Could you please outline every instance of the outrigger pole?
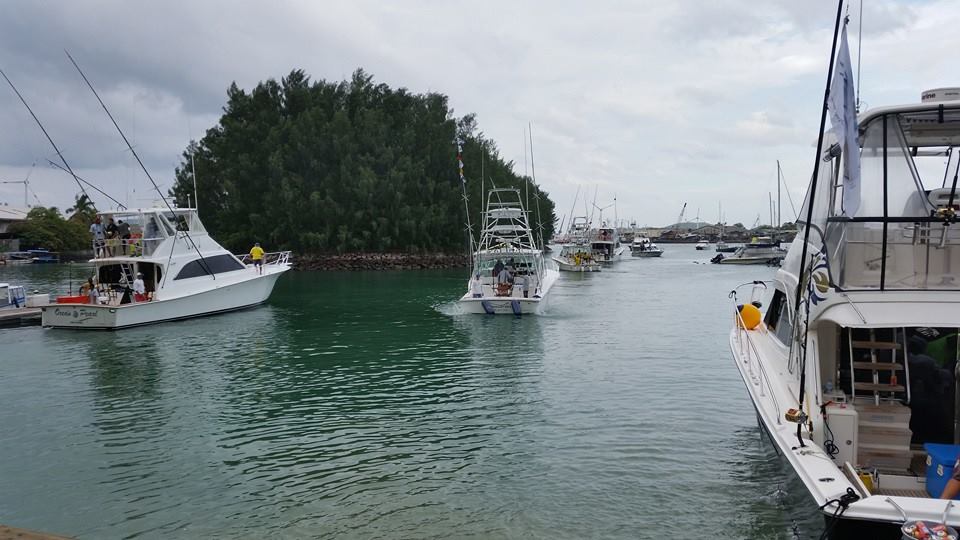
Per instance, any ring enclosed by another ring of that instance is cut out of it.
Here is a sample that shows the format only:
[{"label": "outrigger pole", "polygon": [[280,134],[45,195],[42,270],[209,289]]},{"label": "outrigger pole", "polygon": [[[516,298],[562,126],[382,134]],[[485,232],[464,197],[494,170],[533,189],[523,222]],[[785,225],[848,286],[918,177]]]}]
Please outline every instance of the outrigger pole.
[{"label": "outrigger pole", "polygon": [[94,209],[96,208],[94,203],[85,190],[79,178],[74,172],[45,128],[18,90],[2,70],[0,70],[0,73],[32,116],[66,168],[76,182],[82,192],[94,205]]},{"label": "outrigger pole", "polygon": [[[819,166],[823,149],[829,94],[831,85],[844,0],[838,0],[836,19],[829,63],[826,80],[816,152],[805,221],[804,239],[802,247],[800,262],[800,270],[794,305],[795,313],[799,316],[802,292],[807,286],[802,280],[806,264],[812,217],[819,172]],[[805,392],[806,366],[806,338],[804,337],[800,367],[800,386],[798,396],[798,401],[802,409]],[[801,447],[805,446],[802,436],[802,423],[798,423],[796,435]],[[813,269],[811,263],[810,268],[811,274]],[[809,307],[806,313],[809,317]]]},{"label": "outrigger pole", "polygon": [[[462,196],[465,208],[466,223],[469,240],[469,253],[472,261],[475,255],[473,231],[470,216],[468,197],[466,187],[466,178],[464,172],[464,165],[462,155],[462,140],[458,138],[456,142],[457,148],[457,159],[459,178],[461,182],[462,192]],[[475,264],[471,264],[471,273],[473,272]]]},{"label": "outrigger pole", "polygon": [[[69,52],[65,50],[65,54],[77,70],[98,101],[124,141],[130,151],[135,158],[150,181],[167,208],[173,214],[174,210],[154,180],[131,144],[97,92]],[[215,280],[216,278],[199,249],[192,239],[188,231],[181,231],[194,249],[198,254],[201,265],[211,277]]]},{"label": "outrigger pole", "polygon": [[53,167],[72,175],[75,179],[83,183],[92,188],[109,199],[117,205],[119,209],[126,209],[127,207],[92,183],[66,169],[62,166],[47,158],[47,162]]}]

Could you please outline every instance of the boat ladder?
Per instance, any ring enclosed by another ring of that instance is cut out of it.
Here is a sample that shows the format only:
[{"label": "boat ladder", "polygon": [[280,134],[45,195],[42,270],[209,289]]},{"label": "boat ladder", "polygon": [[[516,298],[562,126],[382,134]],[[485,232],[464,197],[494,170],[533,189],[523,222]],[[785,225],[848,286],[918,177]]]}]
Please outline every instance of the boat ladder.
[{"label": "boat ladder", "polygon": [[[880,405],[881,399],[905,399],[906,404],[910,402],[909,370],[907,364],[907,355],[905,341],[905,329],[880,329],[889,335],[891,341],[878,341],[876,329],[851,329],[848,341],[851,372],[851,396],[855,397],[867,394],[872,397],[875,405]],[[897,343],[897,331],[903,331],[904,343]]]}]

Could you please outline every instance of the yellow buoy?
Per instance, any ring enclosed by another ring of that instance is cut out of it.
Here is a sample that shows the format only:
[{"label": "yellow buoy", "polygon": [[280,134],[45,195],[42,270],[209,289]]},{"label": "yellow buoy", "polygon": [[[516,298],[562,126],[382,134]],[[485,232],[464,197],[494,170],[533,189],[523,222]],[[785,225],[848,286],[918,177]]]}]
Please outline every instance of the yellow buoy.
[{"label": "yellow buoy", "polygon": [[740,316],[738,320],[738,326],[751,330],[757,327],[760,323],[762,318],[760,310],[755,306],[751,304],[745,304],[740,307]]}]

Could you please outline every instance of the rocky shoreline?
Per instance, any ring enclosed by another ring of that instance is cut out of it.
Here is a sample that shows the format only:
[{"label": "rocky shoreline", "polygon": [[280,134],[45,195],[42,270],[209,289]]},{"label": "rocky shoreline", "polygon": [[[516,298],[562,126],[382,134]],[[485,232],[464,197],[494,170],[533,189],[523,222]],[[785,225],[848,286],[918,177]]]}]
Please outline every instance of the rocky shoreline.
[{"label": "rocky shoreline", "polygon": [[300,270],[340,271],[377,270],[408,270],[466,268],[469,258],[463,254],[414,254],[392,253],[348,253],[346,254],[312,254],[294,255],[293,260],[293,269]]}]

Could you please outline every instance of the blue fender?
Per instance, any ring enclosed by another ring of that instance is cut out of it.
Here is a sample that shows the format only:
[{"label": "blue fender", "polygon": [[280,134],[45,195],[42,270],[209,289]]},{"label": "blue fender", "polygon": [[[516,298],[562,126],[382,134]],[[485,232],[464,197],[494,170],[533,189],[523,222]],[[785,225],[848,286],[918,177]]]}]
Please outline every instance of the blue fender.
[{"label": "blue fender", "polygon": [[481,304],[486,314],[495,314],[495,310],[494,309],[487,300],[483,300],[482,299]]},{"label": "blue fender", "polygon": [[520,316],[522,313],[521,309],[521,305],[519,301],[515,299],[511,301],[511,305],[513,312],[516,316]]}]

